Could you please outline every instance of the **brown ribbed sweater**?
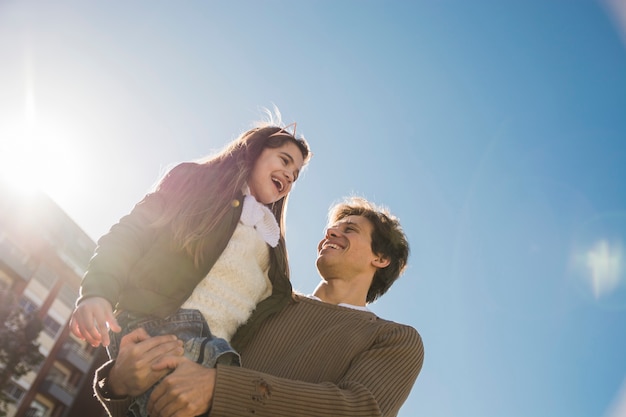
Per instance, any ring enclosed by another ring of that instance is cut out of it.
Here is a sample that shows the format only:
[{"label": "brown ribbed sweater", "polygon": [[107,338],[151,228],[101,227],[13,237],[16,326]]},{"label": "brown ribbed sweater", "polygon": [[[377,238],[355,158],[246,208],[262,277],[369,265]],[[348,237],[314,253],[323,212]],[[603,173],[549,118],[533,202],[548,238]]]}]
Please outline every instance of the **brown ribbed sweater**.
[{"label": "brown ribbed sweater", "polygon": [[[294,300],[281,311],[263,322],[251,341],[240,351],[244,367],[218,366],[211,417],[233,417],[240,416],[271,417],[322,416],[326,417],[357,416],[395,416],[406,399],[422,367],[424,351],[420,335],[412,327],[381,319],[372,313],[328,304],[296,295]],[[97,388],[96,392],[113,416],[124,416],[128,402],[104,399]],[[106,376],[108,370],[106,366],[96,374],[97,381]]]}]

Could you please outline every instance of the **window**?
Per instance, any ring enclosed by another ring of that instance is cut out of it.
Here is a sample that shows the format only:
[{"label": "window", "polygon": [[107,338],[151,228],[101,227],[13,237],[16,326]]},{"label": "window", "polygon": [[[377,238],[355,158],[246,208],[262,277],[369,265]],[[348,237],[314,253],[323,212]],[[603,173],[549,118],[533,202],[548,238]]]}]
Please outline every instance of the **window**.
[{"label": "window", "polygon": [[25,417],[43,417],[47,414],[48,408],[42,404],[37,401],[33,401],[30,405],[28,409],[25,414]]},{"label": "window", "polygon": [[39,305],[36,304],[36,303],[26,296],[22,296],[19,301],[18,303],[19,305],[26,314],[30,314],[33,313],[39,309]]},{"label": "window", "polygon": [[4,392],[11,398],[17,402],[21,400],[25,393],[25,390],[11,381],[9,381],[6,388]]},{"label": "window", "polygon": [[55,338],[61,327],[61,324],[59,323],[54,319],[48,315],[47,314],[43,321],[43,329],[47,334],[53,338]]}]

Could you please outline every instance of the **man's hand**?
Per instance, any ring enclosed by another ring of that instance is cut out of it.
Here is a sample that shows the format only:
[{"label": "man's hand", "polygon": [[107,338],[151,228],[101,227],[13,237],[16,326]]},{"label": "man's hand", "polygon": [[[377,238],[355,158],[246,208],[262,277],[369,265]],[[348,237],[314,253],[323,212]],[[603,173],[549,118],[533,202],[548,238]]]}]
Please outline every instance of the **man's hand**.
[{"label": "man's hand", "polygon": [[144,392],[169,372],[170,368],[154,369],[153,365],[167,358],[176,359],[184,353],[183,342],[172,335],[150,337],[142,327],[123,337],[120,342],[120,351],[110,372],[107,385],[114,396],[136,396]]},{"label": "man's hand", "polygon": [[112,307],[109,301],[101,297],[91,297],[82,301],[75,309],[71,317],[70,328],[73,334],[77,337],[86,341],[93,346],[96,347],[101,344],[105,347],[109,346],[110,341],[108,333],[109,328],[115,332],[120,332],[121,329],[113,314]]},{"label": "man's hand", "polygon": [[165,377],[154,389],[147,405],[147,411],[151,417],[192,417],[202,415],[208,411],[212,403],[216,378],[216,370],[207,368],[195,363],[184,357],[166,357],[153,366],[154,371],[165,371],[173,369],[172,373]]}]

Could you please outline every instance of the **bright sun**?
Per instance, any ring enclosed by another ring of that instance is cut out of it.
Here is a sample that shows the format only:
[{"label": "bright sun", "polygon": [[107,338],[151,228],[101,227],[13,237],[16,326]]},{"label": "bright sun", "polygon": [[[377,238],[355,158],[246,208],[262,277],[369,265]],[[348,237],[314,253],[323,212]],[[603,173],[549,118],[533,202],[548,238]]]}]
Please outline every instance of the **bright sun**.
[{"label": "bright sun", "polygon": [[9,127],[4,125],[0,146],[0,176],[11,186],[21,193],[30,194],[37,190],[42,190],[55,200],[68,202],[81,186],[81,180],[84,176],[81,172],[81,159],[72,143],[71,132],[61,126],[41,121],[37,124],[32,118],[26,117],[25,123]]}]

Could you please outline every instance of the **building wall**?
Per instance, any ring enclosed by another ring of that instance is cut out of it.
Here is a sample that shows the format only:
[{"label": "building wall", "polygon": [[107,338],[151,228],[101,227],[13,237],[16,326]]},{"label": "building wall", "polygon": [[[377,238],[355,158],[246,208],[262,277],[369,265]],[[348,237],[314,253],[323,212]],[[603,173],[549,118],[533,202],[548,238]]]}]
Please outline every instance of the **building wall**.
[{"label": "building wall", "polygon": [[19,401],[8,409],[8,417],[40,417],[105,416],[104,412],[93,398],[91,390],[94,369],[107,358],[99,349],[95,349],[70,334],[68,324],[82,276],[96,244],[49,198],[42,194],[23,195],[0,182],[0,285],[0,289],[10,289],[16,296],[21,307],[27,310],[37,310],[45,326],[39,336],[40,352],[46,357],[37,369],[16,380],[5,390]]}]

